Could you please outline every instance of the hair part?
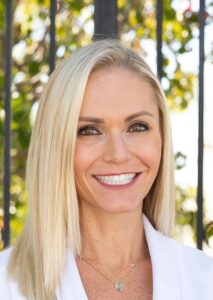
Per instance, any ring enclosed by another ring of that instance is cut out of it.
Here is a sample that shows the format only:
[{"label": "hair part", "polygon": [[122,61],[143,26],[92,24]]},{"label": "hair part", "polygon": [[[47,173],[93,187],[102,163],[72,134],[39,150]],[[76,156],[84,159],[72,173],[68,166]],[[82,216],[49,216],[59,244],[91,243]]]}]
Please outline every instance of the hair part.
[{"label": "hair part", "polygon": [[10,276],[17,281],[21,291],[30,300],[49,300],[54,298],[56,289],[60,283],[65,263],[67,247],[71,247],[75,255],[81,254],[81,237],[79,221],[79,209],[74,174],[74,155],[78,120],[88,79],[91,73],[99,69],[110,67],[122,67],[135,73],[143,79],[150,83],[154,92],[156,103],[159,109],[161,132],[163,148],[160,167],[154,183],[150,191],[144,200],[143,211],[156,229],[167,235],[171,234],[174,221],[174,208],[173,193],[174,189],[173,160],[173,155],[168,112],[165,97],[159,82],[143,59],[134,52],[115,40],[105,39],[107,40],[98,41],[75,51],[55,69],[41,97],[34,127],[32,133],[27,162],[26,179],[29,202],[29,213],[24,230],[14,247],[10,260],[9,267]]}]

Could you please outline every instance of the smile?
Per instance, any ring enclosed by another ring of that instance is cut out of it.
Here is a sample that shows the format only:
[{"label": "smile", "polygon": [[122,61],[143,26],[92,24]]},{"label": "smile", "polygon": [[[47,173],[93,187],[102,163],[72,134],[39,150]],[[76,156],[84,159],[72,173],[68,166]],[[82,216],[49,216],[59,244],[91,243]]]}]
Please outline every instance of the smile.
[{"label": "smile", "polygon": [[98,181],[104,184],[108,185],[112,185],[116,186],[117,185],[121,186],[122,185],[126,185],[132,182],[139,173],[128,173],[124,174],[114,175],[106,176],[98,175],[94,176]]}]

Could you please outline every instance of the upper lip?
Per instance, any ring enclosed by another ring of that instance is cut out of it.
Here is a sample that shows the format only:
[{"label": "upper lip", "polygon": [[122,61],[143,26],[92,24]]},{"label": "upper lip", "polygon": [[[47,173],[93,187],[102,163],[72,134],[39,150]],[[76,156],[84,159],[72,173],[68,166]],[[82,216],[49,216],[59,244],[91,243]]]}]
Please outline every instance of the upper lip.
[{"label": "upper lip", "polygon": [[114,173],[110,173],[98,174],[92,175],[95,176],[115,176],[129,174],[139,174],[143,172],[128,171],[130,172],[122,172],[116,173],[118,172]]}]

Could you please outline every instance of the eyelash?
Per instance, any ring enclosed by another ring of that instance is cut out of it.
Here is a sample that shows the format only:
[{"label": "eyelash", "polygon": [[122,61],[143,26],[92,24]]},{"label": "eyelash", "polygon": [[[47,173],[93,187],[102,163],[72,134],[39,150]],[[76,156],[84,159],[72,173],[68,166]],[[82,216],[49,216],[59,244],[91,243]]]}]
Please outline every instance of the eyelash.
[{"label": "eyelash", "polygon": [[[88,125],[89,126],[84,126],[78,129],[78,136],[84,136],[97,135],[101,133],[93,126],[89,125]],[[83,133],[89,130],[94,132],[95,131],[99,133],[91,133],[87,134],[89,133]]]},{"label": "eyelash", "polygon": [[[100,135],[101,133],[101,132],[95,128],[95,127],[91,125],[86,125],[88,126],[84,126],[78,129],[78,133],[77,131],[78,136],[83,136]],[[147,131],[151,128],[146,123],[142,122],[135,122],[129,126],[128,132],[142,132]],[[143,129],[142,130],[138,129],[135,130],[131,130],[132,126],[133,128],[134,126],[138,128],[139,127],[143,127]],[[93,130],[93,134],[92,132]],[[89,131],[91,132],[88,132]]]},{"label": "eyelash", "polygon": [[[144,122],[136,122],[132,124],[131,124],[129,128],[129,131],[132,132],[141,132],[148,131],[150,129],[149,125]],[[143,127],[143,128],[141,131],[140,129],[135,131],[131,131],[130,128],[134,126],[137,127],[141,127],[139,128]]]}]

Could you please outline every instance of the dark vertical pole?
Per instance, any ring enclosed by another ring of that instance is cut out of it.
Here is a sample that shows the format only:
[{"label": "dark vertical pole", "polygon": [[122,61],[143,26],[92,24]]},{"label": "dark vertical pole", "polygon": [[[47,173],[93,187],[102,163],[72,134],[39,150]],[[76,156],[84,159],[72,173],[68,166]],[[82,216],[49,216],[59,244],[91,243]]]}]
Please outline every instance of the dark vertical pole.
[{"label": "dark vertical pole", "polygon": [[95,3],[95,7],[94,20],[95,25],[94,40],[98,40],[108,38],[117,38],[118,33],[117,24],[117,1],[115,0],[95,0],[94,3]]},{"label": "dark vertical pole", "polygon": [[5,43],[5,100],[5,114],[4,137],[4,218],[3,237],[4,247],[8,247],[10,240],[10,215],[9,211],[10,205],[10,155],[11,133],[10,135],[11,129],[11,74],[12,58],[11,60],[12,48],[12,27],[13,23],[12,18],[12,0],[7,0],[5,5],[6,11],[6,20]]},{"label": "dark vertical pole", "polygon": [[199,21],[200,28],[199,43],[199,84],[199,110],[198,141],[198,178],[197,201],[198,210],[197,215],[197,247],[202,250],[203,234],[203,144],[203,140],[204,124],[203,120],[204,112],[204,63],[205,59],[204,46],[204,39],[205,17],[205,0],[200,0]]},{"label": "dark vertical pole", "polygon": [[161,81],[162,75],[162,67],[163,63],[162,50],[162,36],[163,18],[163,0],[157,0],[157,71],[158,77]]},{"label": "dark vertical pole", "polygon": [[50,50],[49,48],[50,54],[50,63],[49,61],[50,67],[50,73],[52,73],[55,68],[55,59],[56,47],[55,30],[55,23],[56,9],[57,5],[56,0],[51,0],[50,4]]}]

